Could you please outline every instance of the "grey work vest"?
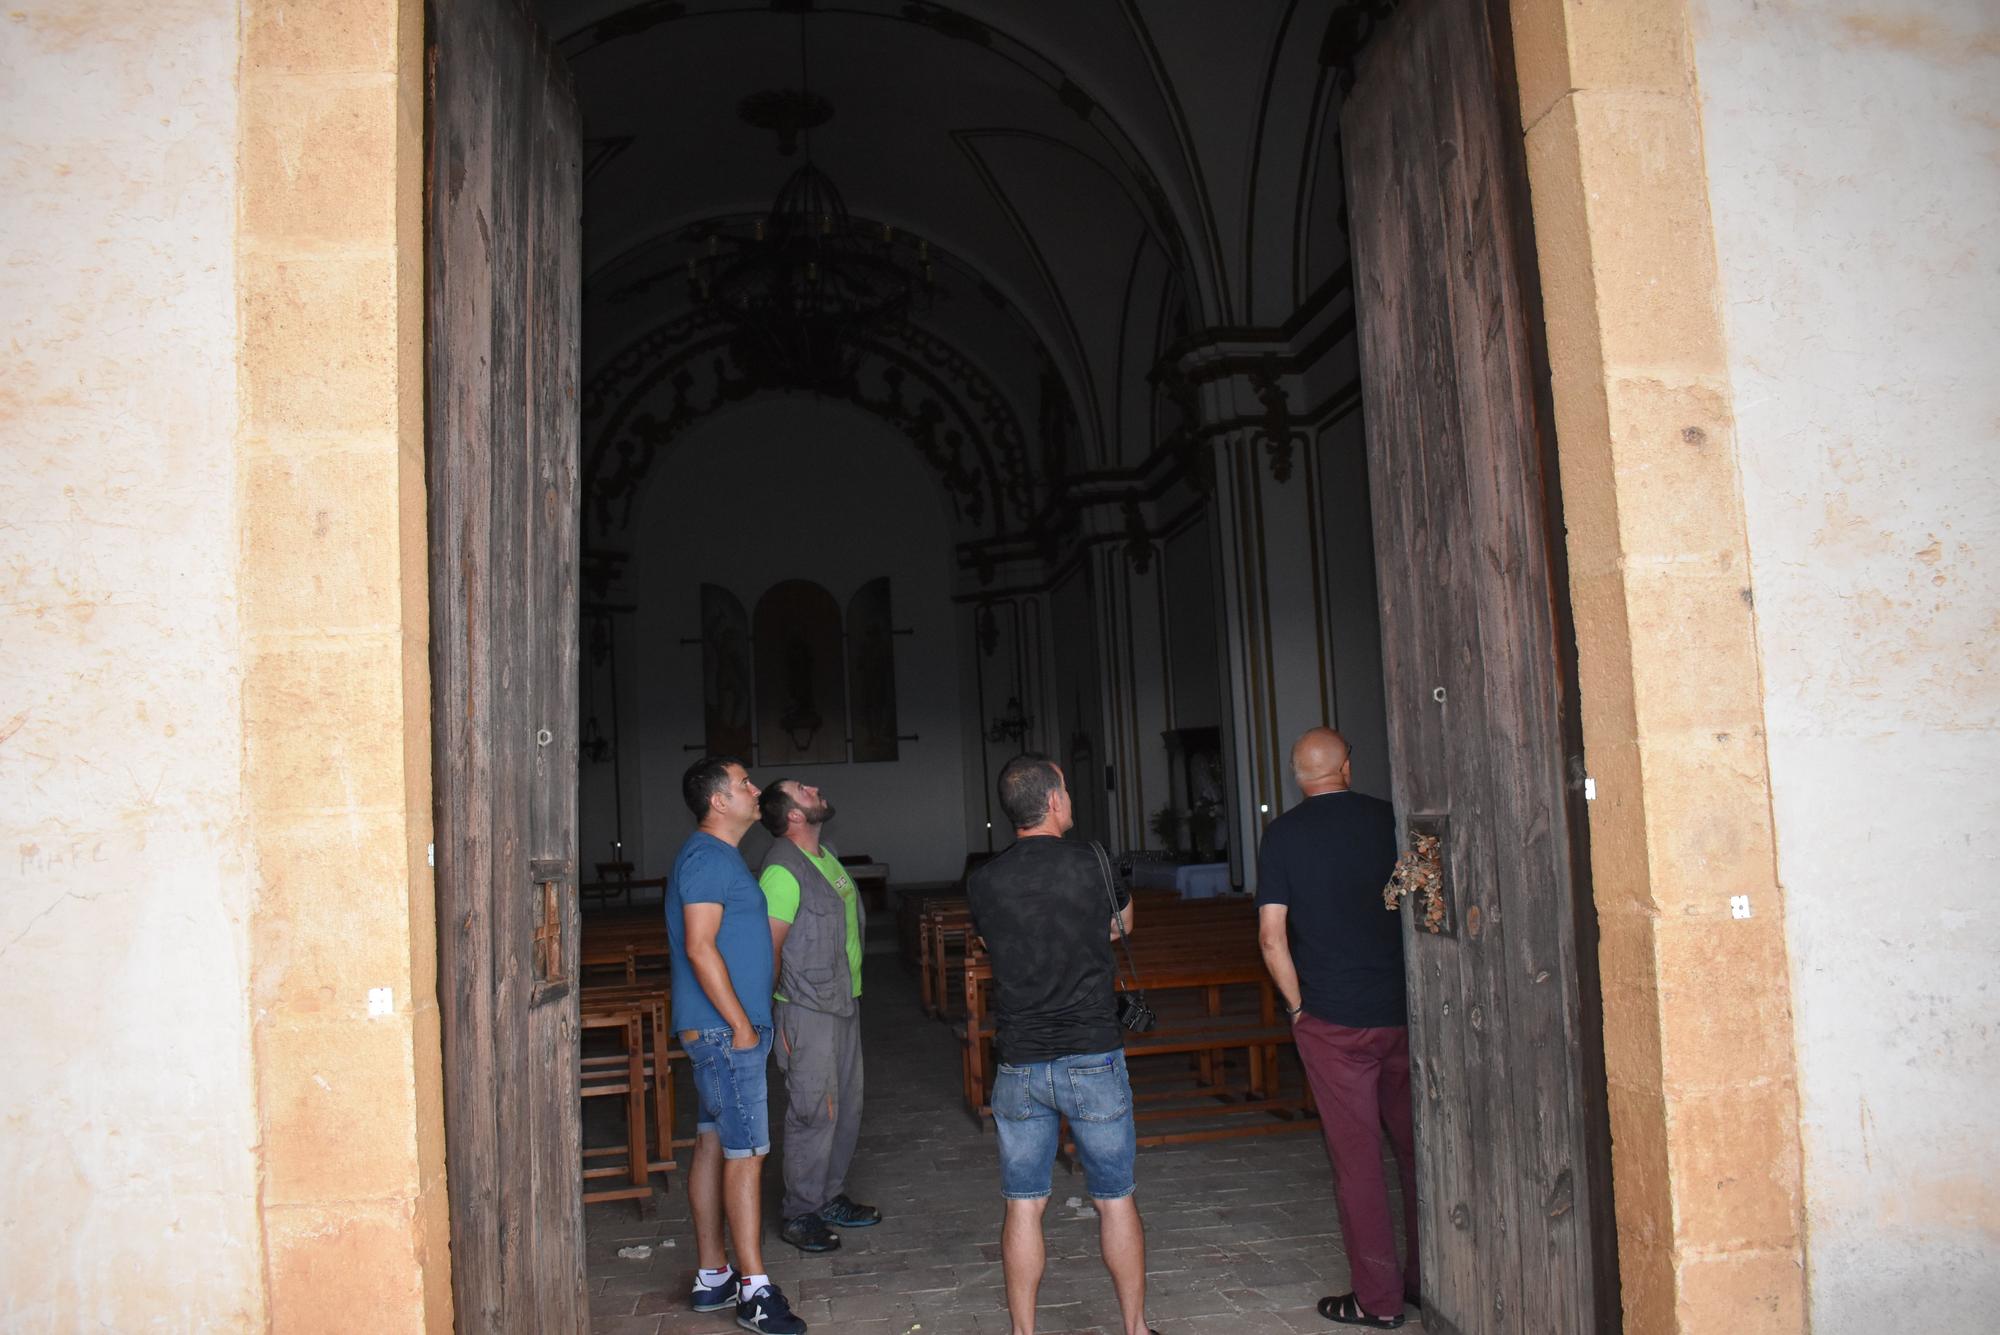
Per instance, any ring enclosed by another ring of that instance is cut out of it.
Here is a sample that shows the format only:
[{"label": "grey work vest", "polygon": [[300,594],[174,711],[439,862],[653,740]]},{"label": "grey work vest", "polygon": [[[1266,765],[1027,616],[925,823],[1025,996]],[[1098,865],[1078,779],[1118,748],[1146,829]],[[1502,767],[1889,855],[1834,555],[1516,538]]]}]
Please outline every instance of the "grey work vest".
[{"label": "grey work vest", "polygon": [[[845,901],[813,861],[787,838],[774,839],[759,870],[778,865],[792,874],[800,888],[799,908],[785,939],[775,991],[791,1003],[830,1015],[847,1016],[857,1012],[852,973],[848,956]],[[865,941],[865,907],[859,902],[857,889],[856,915]],[[823,855],[838,858],[831,845],[822,844]]]}]

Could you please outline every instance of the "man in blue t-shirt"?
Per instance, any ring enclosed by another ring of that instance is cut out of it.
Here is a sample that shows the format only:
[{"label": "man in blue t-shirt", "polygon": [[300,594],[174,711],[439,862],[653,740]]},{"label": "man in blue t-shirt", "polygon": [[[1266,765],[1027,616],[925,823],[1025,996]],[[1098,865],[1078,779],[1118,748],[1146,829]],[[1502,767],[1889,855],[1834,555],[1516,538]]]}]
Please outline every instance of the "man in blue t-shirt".
[{"label": "man in blue t-shirt", "polygon": [[[674,863],[664,900],[672,974],[672,1014],[690,1064],[700,1109],[688,1187],[700,1269],[693,1290],[692,1309],[704,1313],[734,1306],[740,1327],[773,1335],[801,1335],[807,1328],[765,1273],[761,1252],[761,1169],[770,1147],[766,1067],[772,1044],[773,949],[763,893],[736,847],[759,814],[759,791],[738,759],[719,755],[698,760],[683,776],[683,797],[698,824]],[[723,1242],[725,1213],[738,1266],[728,1265]]]},{"label": "man in blue t-shirt", "polygon": [[[1351,791],[1351,754],[1341,734],[1321,726],[1303,734],[1292,749],[1293,776],[1305,798],[1266,829],[1259,854],[1258,917],[1262,955],[1292,1023],[1299,1056],[1313,1092],[1335,1178],[1335,1192],[1353,1291],[1321,1299],[1319,1312],[1335,1323],[1387,1329],[1402,1326],[1404,1303],[1417,1297],[1420,1284],[1404,957],[1400,915],[1385,909],[1382,892],[1396,861],[1395,816],[1389,802]],[[1399,1265],[1382,1160],[1381,1136],[1385,1130],[1397,1157],[1403,1192],[1406,1259]]]}]

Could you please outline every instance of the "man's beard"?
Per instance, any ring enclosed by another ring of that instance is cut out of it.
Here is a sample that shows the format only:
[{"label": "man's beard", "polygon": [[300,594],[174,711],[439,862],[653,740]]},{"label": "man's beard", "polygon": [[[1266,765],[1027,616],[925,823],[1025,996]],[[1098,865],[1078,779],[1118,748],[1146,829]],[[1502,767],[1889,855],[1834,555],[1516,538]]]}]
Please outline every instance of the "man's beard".
[{"label": "man's beard", "polygon": [[804,813],[808,824],[815,825],[822,825],[833,819],[836,813],[832,804],[823,802],[818,808]]}]

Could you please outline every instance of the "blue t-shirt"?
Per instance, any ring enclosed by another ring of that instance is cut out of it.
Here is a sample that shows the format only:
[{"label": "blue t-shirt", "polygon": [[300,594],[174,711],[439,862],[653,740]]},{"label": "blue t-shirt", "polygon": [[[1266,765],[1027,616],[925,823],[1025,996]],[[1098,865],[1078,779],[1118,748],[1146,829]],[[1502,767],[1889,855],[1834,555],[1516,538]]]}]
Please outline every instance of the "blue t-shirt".
[{"label": "blue t-shirt", "polygon": [[728,1027],[687,961],[684,906],[691,903],[722,904],[723,914],[716,941],[738,1001],[754,1025],[772,1024],[773,947],[765,896],[736,848],[698,829],[685,843],[671,871],[665,898],[665,916],[670,945],[672,1023],[676,1030],[698,1030]]}]

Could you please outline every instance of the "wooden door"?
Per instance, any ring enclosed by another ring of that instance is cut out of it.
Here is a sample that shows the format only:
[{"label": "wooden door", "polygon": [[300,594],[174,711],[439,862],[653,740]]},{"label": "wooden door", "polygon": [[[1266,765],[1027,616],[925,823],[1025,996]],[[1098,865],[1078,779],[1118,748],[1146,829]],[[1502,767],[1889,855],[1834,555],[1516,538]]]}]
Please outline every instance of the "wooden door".
[{"label": "wooden door", "polygon": [[1618,1313],[1593,915],[1588,897],[1572,649],[1541,327],[1505,11],[1480,0],[1408,0],[1366,54],[1343,120],[1396,807],[1406,840],[1439,833],[1447,885],[1446,932],[1433,936],[1406,910],[1426,1330],[1537,1335],[1617,1329]]},{"label": "wooden door", "polygon": [[513,0],[442,0],[430,7],[427,194],[427,430],[436,877],[452,1271],[458,1331],[544,1333],[586,1330],[578,1095],[576,825],[580,131],[567,71]]}]

